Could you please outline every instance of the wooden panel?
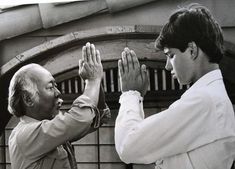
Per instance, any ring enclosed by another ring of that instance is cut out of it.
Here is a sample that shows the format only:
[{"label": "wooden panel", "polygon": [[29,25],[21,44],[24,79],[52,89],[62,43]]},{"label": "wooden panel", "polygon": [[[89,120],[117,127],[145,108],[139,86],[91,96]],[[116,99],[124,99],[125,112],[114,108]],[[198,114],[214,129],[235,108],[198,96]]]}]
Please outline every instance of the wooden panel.
[{"label": "wooden panel", "polygon": [[42,27],[41,19],[40,14],[38,10],[38,6],[36,5],[31,5],[29,6],[23,6],[19,8],[15,8],[18,10],[9,10],[6,12],[1,13],[0,18],[1,22],[0,23],[1,32],[0,37],[0,41],[5,39],[20,35],[29,32],[31,32],[38,29]]},{"label": "wooden panel", "polygon": [[147,169],[155,169],[155,164],[147,164],[149,165],[145,164],[134,164],[133,167],[133,169],[144,169],[142,168]]},{"label": "wooden panel", "polygon": [[61,5],[55,5],[52,3],[40,3],[39,6],[40,11],[44,28],[48,28],[59,24],[68,22],[72,20],[79,19],[90,15],[95,14],[108,8],[104,0],[97,0],[95,1],[91,1],[77,2]]},{"label": "wooden panel", "polygon": [[5,147],[0,146],[0,164],[3,163],[5,163],[5,156],[4,158],[5,152]]},{"label": "wooden panel", "polygon": [[115,12],[119,11],[133,7],[148,3],[156,0],[118,0],[120,1],[112,0],[106,0],[107,4],[109,8],[110,12]]},{"label": "wooden panel", "polygon": [[10,130],[8,129],[6,130],[5,131],[5,145],[7,145],[8,147],[9,137],[12,131],[10,128]]},{"label": "wooden panel", "polygon": [[103,162],[121,162],[121,161],[115,149],[114,144],[113,146],[107,145],[103,146],[105,145],[100,145],[100,161]]},{"label": "wooden panel", "polygon": [[99,169],[98,166],[98,164],[88,163],[80,163],[77,165],[79,169]]},{"label": "wooden panel", "polygon": [[9,147],[7,147],[5,148],[6,158],[6,163],[10,163],[9,151]]},{"label": "wooden panel", "polygon": [[73,141],[73,145],[84,144],[97,144],[97,132],[93,132],[89,134],[79,140],[78,140],[74,142]]},{"label": "wooden panel", "polygon": [[[222,28],[225,42],[225,48],[227,48],[227,46],[226,41],[231,43],[234,44],[235,44],[235,31],[234,27],[224,27],[226,28]],[[233,50],[235,54],[235,48],[233,47],[232,48],[232,52]]]},{"label": "wooden panel", "polygon": [[125,164],[123,163],[118,164],[116,163],[110,163],[112,164],[108,163],[106,163],[102,164],[101,162],[100,167],[102,169],[127,169]]},{"label": "wooden panel", "polygon": [[14,57],[25,51],[30,49],[47,41],[47,38],[45,37],[23,37],[22,36],[14,38],[14,40],[5,40],[0,43],[0,49],[1,59],[2,61],[0,66],[6,63],[12,59]]},{"label": "wooden panel", "polygon": [[98,150],[97,146],[74,146],[76,159],[79,159],[79,162],[98,162]]},{"label": "wooden panel", "polygon": [[100,138],[99,143],[102,144],[114,144],[114,127],[102,127],[100,128],[99,129],[99,133],[100,135],[99,140]]}]

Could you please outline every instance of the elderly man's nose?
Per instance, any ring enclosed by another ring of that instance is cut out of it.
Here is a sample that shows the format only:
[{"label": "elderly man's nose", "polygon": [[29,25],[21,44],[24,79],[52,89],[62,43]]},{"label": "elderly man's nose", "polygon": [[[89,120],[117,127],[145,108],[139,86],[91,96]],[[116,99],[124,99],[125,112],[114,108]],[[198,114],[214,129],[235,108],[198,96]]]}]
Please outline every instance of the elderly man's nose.
[{"label": "elderly man's nose", "polygon": [[61,96],[61,92],[55,87],[55,93],[56,97],[60,97]]},{"label": "elderly man's nose", "polygon": [[64,99],[59,98],[58,101],[58,105],[61,106],[62,106],[63,100]]}]

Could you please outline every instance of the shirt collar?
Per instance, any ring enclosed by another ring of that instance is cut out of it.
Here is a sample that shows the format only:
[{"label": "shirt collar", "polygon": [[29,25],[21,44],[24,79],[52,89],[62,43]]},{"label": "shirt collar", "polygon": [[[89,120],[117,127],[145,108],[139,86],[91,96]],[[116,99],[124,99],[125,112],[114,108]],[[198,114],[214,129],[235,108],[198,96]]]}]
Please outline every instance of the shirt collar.
[{"label": "shirt collar", "polygon": [[21,117],[20,116],[20,121],[26,123],[35,122],[39,122],[39,121],[35,119],[25,115]]},{"label": "shirt collar", "polygon": [[206,86],[216,80],[218,80],[223,79],[222,74],[220,69],[216,69],[216,70],[211,71],[206,74],[196,81],[189,89],[189,90],[193,90],[201,87]]}]

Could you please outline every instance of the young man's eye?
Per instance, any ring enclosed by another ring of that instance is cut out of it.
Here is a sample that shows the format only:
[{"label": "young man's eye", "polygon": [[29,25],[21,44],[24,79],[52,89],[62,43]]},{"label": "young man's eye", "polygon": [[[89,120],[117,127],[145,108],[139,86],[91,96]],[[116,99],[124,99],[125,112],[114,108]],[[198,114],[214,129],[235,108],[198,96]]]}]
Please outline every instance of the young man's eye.
[{"label": "young man's eye", "polygon": [[172,58],[176,55],[174,54],[169,54],[168,57],[170,58]]},{"label": "young man's eye", "polygon": [[170,59],[174,57],[175,55],[176,54],[169,53],[165,53],[166,57],[170,58]]}]

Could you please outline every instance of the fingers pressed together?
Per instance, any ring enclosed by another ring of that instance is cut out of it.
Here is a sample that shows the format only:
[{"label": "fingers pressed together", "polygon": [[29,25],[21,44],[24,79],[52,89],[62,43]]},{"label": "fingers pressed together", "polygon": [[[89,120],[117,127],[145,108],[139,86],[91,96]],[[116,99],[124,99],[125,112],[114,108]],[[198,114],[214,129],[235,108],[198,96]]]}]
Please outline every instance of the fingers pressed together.
[{"label": "fingers pressed together", "polygon": [[97,50],[96,51],[95,46],[94,44],[90,44],[88,41],[86,44],[86,46],[83,46],[82,51],[82,58],[83,62],[86,62],[92,64],[100,64],[101,62],[100,54],[99,50]]},{"label": "fingers pressed together", "polygon": [[119,71],[120,75],[124,75],[122,74],[127,73],[131,71],[141,71],[140,73],[142,73],[142,71],[147,71],[146,70],[146,66],[144,65],[142,65],[140,69],[140,65],[137,57],[134,51],[129,49],[129,48],[126,47],[122,53],[122,59],[119,59],[118,62]]}]

